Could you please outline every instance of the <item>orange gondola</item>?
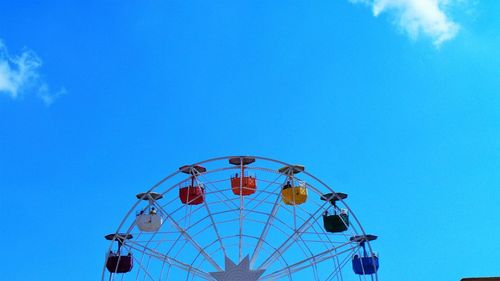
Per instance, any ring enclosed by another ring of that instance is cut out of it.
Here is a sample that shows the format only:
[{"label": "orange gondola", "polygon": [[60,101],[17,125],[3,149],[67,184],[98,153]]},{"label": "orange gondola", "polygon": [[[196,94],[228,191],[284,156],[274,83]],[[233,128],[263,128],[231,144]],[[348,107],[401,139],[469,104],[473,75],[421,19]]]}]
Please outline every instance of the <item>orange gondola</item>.
[{"label": "orange gondola", "polygon": [[251,176],[245,175],[245,166],[254,162],[255,162],[255,158],[249,157],[245,157],[234,157],[229,159],[229,163],[231,164],[240,166],[241,176],[237,173],[230,179],[231,183],[231,187],[233,194],[238,195],[245,196],[250,195],[256,192],[257,185],[255,176]]}]

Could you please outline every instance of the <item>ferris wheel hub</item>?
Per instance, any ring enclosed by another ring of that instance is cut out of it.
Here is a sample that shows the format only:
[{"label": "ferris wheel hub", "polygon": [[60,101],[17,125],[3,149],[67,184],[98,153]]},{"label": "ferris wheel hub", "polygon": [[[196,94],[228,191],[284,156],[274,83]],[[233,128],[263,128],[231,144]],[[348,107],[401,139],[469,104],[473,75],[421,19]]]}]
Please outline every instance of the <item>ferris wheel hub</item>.
[{"label": "ferris wheel hub", "polygon": [[235,264],[231,259],[226,256],[225,259],[225,270],[217,272],[210,272],[209,274],[218,281],[232,281],[236,280],[241,281],[257,281],[261,277],[265,270],[250,270],[250,265],[249,258],[247,255],[239,264]]}]

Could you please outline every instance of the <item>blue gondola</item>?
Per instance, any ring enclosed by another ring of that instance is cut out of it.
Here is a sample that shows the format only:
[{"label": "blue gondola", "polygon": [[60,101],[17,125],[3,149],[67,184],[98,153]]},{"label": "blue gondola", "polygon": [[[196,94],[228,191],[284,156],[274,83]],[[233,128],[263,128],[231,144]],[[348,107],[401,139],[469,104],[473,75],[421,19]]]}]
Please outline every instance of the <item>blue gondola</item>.
[{"label": "blue gondola", "polygon": [[379,259],[376,254],[372,253],[372,255],[368,255],[365,246],[365,242],[374,240],[378,237],[374,235],[364,235],[362,236],[354,236],[349,240],[359,243],[363,250],[363,256],[355,255],[352,260],[352,264],[355,274],[362,275],[369,275],[374,274],[378,271],[379,267]]}]

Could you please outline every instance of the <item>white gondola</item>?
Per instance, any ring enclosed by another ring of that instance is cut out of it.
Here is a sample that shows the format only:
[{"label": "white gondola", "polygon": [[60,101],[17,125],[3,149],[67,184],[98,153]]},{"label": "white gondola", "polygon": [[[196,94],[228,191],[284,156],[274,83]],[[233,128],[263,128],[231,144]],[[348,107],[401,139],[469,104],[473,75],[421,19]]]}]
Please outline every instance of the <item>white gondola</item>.
[{"label": "white gondola", "polygon": [[150,232],[154,232],[158,231],[161,226],[163,222],[163,220],[161,216],[155,213],[145,213],[143,212],[136,215],[136,224],[141,231]]},{"label": "white gondola", "polygon": [[152,193],[141,193],[136,196],[138,199],[148,201],[149,205],[146,209],[141,211],[137,213],[135,222],[137,226],[141,231],[148,232],[155,232],[159,230],[163,222],[162,215],[158,214],[154,206],[155,201],[162,198],[162,194]]}]

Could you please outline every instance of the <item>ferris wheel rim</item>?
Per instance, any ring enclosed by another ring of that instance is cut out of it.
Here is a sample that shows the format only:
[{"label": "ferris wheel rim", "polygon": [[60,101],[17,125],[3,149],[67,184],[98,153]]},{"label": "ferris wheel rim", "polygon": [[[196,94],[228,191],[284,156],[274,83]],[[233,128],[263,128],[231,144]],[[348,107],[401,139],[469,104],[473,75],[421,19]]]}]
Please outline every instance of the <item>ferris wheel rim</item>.
[{"label": "ferris wheel rim", "polygon": [[[250,157],[259,160],[267,161],[286,166],[293,166],[296,164],[291,164],[283,161],[267,157],[257,156],[251,156],[232,155],[226,156],[216,157],[200,161],[190,165],[185,166],[191,166],[200,165],[217,161],[226,160],[239,157]],[[351,217],[359,228],[358,231],[363,236],[367,236],[367,235],[361,223],[348,204],[344,202],[343,198],[338,197],[339,201],[347,208]],[[163,178],[151,187],[145,192],[142,194],[148,194],[153,192],[168,180],[183,172],[180,168],[178,170],[170,174]],[[118,226],[115,233],[119,232],[125,224],[127,220],[133,213],[144,198],[145,197],[139,198],[138,195],[138,200],[134,203]],[[317,182],[323,187],[334,194],[338,194],[331,187],[308,171],[302,170],[301,172]],[[370,252],[373,253],[370,241],[366,241],[366,244]],[[105,278],[106,264],[103,265],[102,280]],[[378,275],[376,271],[371,279],[373,280],[378,281]],[[131,225],[128,229],[126,233],[129,234],[135,225]],[[166,191],[159,194],[164,194],[176,186],[175,184]],[[113,245],[112,244],[107,248],[109,253],[112,249]],[[283,173],[279,172],[282,176]],[[208,173],[211,170],[207,170]],[[209,207],[205,204],[207,208]]]}]

